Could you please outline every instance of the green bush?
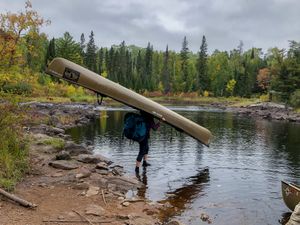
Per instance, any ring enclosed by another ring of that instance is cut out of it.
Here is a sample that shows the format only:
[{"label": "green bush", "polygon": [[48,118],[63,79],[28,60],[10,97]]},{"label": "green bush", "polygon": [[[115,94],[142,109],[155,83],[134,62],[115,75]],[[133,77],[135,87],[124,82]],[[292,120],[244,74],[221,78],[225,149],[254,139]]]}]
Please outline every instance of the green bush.
[{"label": "green bush", "polygon": [[295,107],[300,107],[300,89],[297,89],[297,90],[293,92],[290,98],[290,104]]},{"label": "green bush", "polygon": [[23,137],[19,125],[20,119],[15,113],[17,110],[15,106],[9,105],[8,104],[0,106],[0,163],[0,187],[1,187],[7,190],[12,190],[17,181],[19,181],[23,174],[27,171],[28,167],[28,153],[27,140]]},{"label": "green bush", "polygon": [[27,95],[32,93],[32,86],[28,83],[24,82],[20,82],[20,83],[13,84],[11,83],[3,85],[1,89],[5,92],[8,93],[16,94],[20,95],[24,94]]}]

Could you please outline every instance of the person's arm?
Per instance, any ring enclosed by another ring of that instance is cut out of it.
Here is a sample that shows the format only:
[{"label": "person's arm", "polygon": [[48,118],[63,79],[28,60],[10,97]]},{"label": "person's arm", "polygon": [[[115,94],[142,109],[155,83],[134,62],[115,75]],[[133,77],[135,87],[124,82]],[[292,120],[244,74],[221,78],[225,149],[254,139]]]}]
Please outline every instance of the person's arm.
[{"label": "person's arm", "polygon": [[156,131],[156,129],[157,131],[160,126],[161,121],[165,121],[164,117],[163,119],[162,117],[155,125],[154,119],[153,119],[151,124],[151,128]]}]

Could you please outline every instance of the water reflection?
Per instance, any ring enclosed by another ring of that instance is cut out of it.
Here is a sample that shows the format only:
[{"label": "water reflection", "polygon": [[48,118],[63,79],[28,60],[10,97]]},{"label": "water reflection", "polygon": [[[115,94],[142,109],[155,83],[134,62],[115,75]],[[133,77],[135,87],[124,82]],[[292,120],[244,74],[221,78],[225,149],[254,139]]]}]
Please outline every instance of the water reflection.
[{"label": "water reflection", "polygon": [[165,199],[159,202],[162,203],[166,206],[159,211],[159,217],[162,222],[166,222],[172,217],[180,215],[192,203],[194,199],[198,199],[205,194],[204,189],[208,184],[209,180],[209,168],[202,169],[197,174],[186,179],[188,181],[180,187],[172,191],[167,192],[166,195],[169,196]]},{"label": "water reflection", "polygon": [[[167,210],[162,213],[164,220],[169,216],[176,216],[188,224],[197,224],[201,223],[198,218],[191,222],[190,218],[195,215],[199,215],[200,210],[205,209],[214,219],[213,223],[222,225],[226,221],[230,221],[230,225],[251,224],[277,224],[281,218],[281,214],[287,212],[287,207],[282,203],[280,181],[285,180],[299,184],[300,176],[300,141],[299,137],[300,125],[286,122],[261,120],[248,117],[240,117],[227,112],[208,110],[196,111],[193,107],[191,111],[177,111],[181,114],[210,129],[215,137],[209,149],[192,138],[175,130],[167,125],[162,125],[160,130],[151,134],[149,157],[152,165],[139,178],[146,184],[144,189],[140,189],[138,195],[153,200],[164,200],[170,203],[170,208],[176,208],[177,211]],[[138,149],[137,143],[129,144],[128,140],[122,138],[123,118],[128,108],[120,110],[103,111],[97,121],[86,126],[72,129],[68,131],[75,141],[82,143],[89,141],[95,145],[95,151],[105,155],[124,167],[128,173],[134,175],[134,164]],[[209,167],[209,173],[205,178],[199,170],[207,166]]]}]

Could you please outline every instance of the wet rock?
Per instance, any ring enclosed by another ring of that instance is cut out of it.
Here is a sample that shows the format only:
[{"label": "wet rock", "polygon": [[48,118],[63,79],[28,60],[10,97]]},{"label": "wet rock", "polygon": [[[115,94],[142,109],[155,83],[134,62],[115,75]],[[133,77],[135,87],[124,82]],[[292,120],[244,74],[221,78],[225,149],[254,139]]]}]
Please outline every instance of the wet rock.
[{"label": "wet rock", "polygon": [[169,222],[165,225],[184,225],[184,224],[177,220],[173,220]]},{"label": "wet rock", "polygon": [[70,170],[78,168],[79,166],[78,164],[72,161],[60,160],[55,160],[57,161],[53,161],[49,162],[49,165],[57,169]]},{"label": "wet rock", "polygon": [[92,204],[88,206],[85,211],[85,214],[88,215],[100,216],[104,215],[105,211],[102,207],[94,204]]},{"label": "wet rock", "polygon": [[107,180],[108,185],[113,186],[111,185],[115,185],[116,186],[115,190],[118,190],[122,192],[130,190],[139,188],[143,186],[143,184],[137,180],[132,178],[126,177],[109,177]]},{"label": "wet rock", "polygon": [[84,154],[80,154],[79,156],[78,154],[77,160],[84,163],[97,164],[101,162],[105,162],[106,164],[110,164],[113,162],[111,161],[107,158],[101,155],[94,155]]},{"label": "wet rock", "polygon": [[109,171],[107,170],[101,170],[103,169],[99,170],[101,169],[96,169],[95,172],[102,175],[108,175],[109,173]]},{"label": "wet rock", "polygon": [[86,194],[87,197],[93,196],[98,194],[99,192],[100,187],[99,189],[99,187],[91,186],[89,186],[89,188]]},{"label": "wet rock", "polygon": [[116,176],[121,176],[125,173],[124,172],[123,168],[119,167],[116,167],[112,169],[112,173]]},{"label": "wet rock", "polygon": [[58,153],[55,158],[57,160],[70,160],[71,158],[70,154],[68,154],[70,153],[66,151],[62,151]]},{"label": "wet rock", "polygon": [[106,163],[105,162],[101,162],[96,165],[96,169],[103,170],[109,170],[109,169]]},{"label": "wet rock", "polygon": [[77,156],[81,154],[91,154],[91,150],[90,152],[88,149],[81,145],[77,144],[75,144],[75,143],[71,141],[67,141],[65,144],[65,151],[70,152],[68,153],[72,156]]},{"label": "wet rock", "polygon": [[205,213],[201,213],[200,218],[201,220],[208,223],[209,224],[213,223],[212,222],[209,216],[210,215],[208,215]]}]

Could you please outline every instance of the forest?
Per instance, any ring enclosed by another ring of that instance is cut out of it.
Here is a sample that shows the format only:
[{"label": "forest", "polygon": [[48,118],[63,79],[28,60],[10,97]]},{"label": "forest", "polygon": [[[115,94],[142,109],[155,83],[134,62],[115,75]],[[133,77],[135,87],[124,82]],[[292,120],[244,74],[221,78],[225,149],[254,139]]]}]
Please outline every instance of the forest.
[{"label": "forest", "polygon": [[83,66],[102,76],[119,83],[124,86],[140,93],[154,92],[160,95],[171,95],[183,93],[193,93],[197,96],[209,97],[207,96],[221,97],[236,96],[249,98],[255,96],[264,96],[265,100],[279,101],[296,106],[300,106],[300,41],[290,40],[288,49],[280,49],[276,47],[271,47],[264,53],[261,48],[255,47],[248,49],[244,49],[243,42],[237,43],[237,47],[229,51],[220,51],[216,49],[209,54],[209,43],[204,34],[199,43],[199,51],[195,53],[189,50],[189,46],[187,38],[183,36],[181,52],[177,52],[169,49],[167,44],[164,51],[156,50],[149,40],[148,46],[126,45],[125,40],[110,47],[97,46],[96,42],[101,44],[101,37],[96,37],[92,30],[89,35],[82,33],[79,42],[74,38],[71,33],[67,31],[59,37],[49,38],[47,34],[40,31],[42,27],[51,26],[51,22],[46,20],[34,9],[28,0],[24,10],[17,13],[6,12],[0,15],[0,89],[2,93],[10,93],[36,96],[41,95],[75,95],[84,91],[53,79],[44,74],[44,70],[48,63],[55,57],[63,57]]}]

